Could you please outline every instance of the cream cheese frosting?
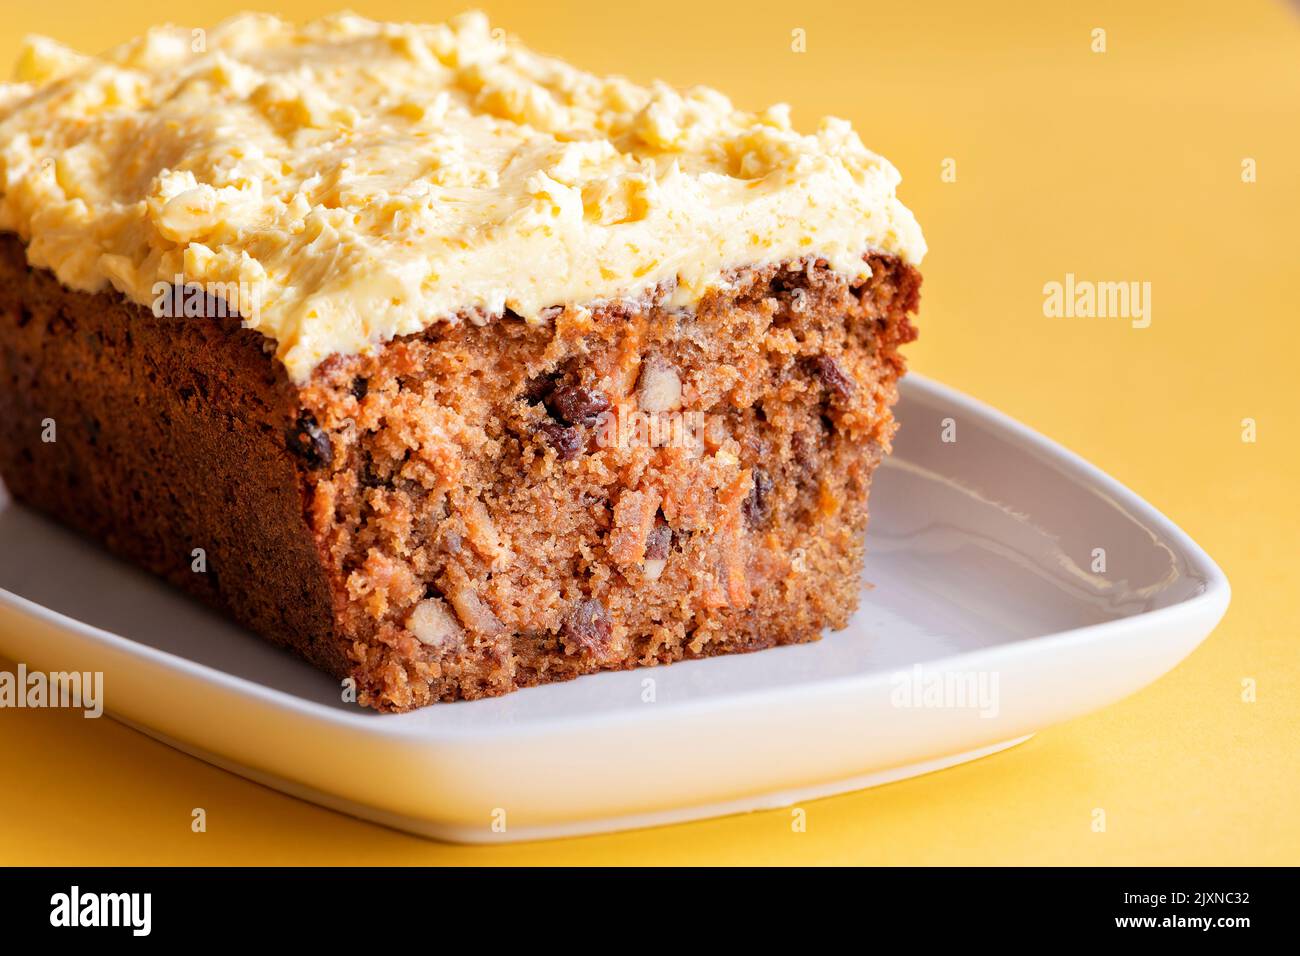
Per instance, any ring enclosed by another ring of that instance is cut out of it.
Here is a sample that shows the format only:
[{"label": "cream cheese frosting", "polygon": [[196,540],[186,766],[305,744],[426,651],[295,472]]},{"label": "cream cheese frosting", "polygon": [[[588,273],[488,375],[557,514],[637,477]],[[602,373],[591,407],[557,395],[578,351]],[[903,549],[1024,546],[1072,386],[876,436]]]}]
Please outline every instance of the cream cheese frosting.
[{"label": "cream cheese frosting", "polygon": [[701,86],[684,91],[591,74],[528,50],[472,12],[440,25],[390,24],[345,13],[297,26],[268,15],[241,15],[207,31],[165,27],[91,58],[39,37],[28,41],[14,83],[0,85],[0,227],[23,238],[31,265],[49,269],[69,288],[95,292],[111,287],[143,305],[155,302],[159,285],[175,281],[254,290],[243,321],[272,339],[291,378],[300,383],[330,354],[358,354],[438,321],[483,320],[507,311],[540,322],[553,306],[639,297],[654,287],[671,287],[673,303],[687,307],[736,269],[816,256],[851,278],[866,277],[865,251],[880,251],[919,265],[926,247],[916,220],[895,196],[900,176],[889,162],[866,149],[847,121],[826,117],[810,135],[796,131],[783,104],[758,113],[737,110],[723,94]]}]

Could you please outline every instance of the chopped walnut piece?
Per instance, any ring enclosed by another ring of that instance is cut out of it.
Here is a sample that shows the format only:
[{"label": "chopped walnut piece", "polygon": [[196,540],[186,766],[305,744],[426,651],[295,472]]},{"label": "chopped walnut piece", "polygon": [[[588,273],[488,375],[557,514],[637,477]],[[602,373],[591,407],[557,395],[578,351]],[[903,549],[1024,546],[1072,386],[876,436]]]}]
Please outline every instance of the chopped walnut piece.
[{"label": "chopped walnut piece", "polygon": [[642,568],[643,577],[647,580],[654,581],[660,578],[666,566],[672,543],[672,530],[668,525],[660,523],[655,526],[648,536],[645,553],[645,558]]},{"label": "chopped walnut piece", "polygon": [[480,635],[495,636],[505,632],[505,627],[492,611],[482,600],[468,582],[453,588],[447,596],[460,620],[468,630]]},{"label": "chopped walnut piece", "polygon": [[500,535],[488,512],[487,508],[481,499],[474,498],[468,501],[463,507],[463,511],[469,542],[476,551],[490,562],[499,558],[505,551]]},{"label": "chopped walnut piece", "polygon": [[429,597],[417,604],[408,617],[405,626],[422,644],[444,651],[452,650],[461,646],[464,638],[464,630],[444,601],[437,597]]},{"label": "chopped walnut piece", "polygon": [[664,360],[659,358],[647,359],[642,367],[638,384],[638,399],[640,410],[647,413],[660,413],[672,411],[681,407],[682,399],[682,383],[678,372]]}]

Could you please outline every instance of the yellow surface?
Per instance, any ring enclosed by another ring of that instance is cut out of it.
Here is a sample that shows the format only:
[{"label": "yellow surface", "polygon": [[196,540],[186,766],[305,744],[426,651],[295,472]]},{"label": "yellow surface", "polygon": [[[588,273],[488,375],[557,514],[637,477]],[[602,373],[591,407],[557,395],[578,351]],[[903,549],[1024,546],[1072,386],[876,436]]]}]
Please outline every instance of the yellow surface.
[{"label": "yellow surface", "polygon": [[[1235,588],[1223,625],[1189,660],[1152,687],[1099,713],[1047,730],[1013,751],[921,779],[807,804],[807,832],[793,833],[787,810],[611,836],[512,847],[462,848],[422,841],[312,807],[206,766],[110,721],[86,721],[72,711],[0,711],[0,862],[113,864],[1018,863],[1300,863],[1300,563],[1297,559],[1300,382],[1300,14],[1281,2],[1053,5],[984,3],[802,4],[664,1],[637,17],[626,4],[483,3],[494,19],[533,44],[597,70],[719,86],[745,107],[789,100],[797,123],[810,124],[824,111],[848,117],[905,174],[902,195],[925,227],[930,246],[919,343],[912,349],[913,367],[988,401],[1082,454],[1160,507],[1218,559]],[[23,31],[43,31],[94,49],[138,33],[160,8],[150,2],[51,2],[6,8],[0,56],[11,56]],[[1045,318],[1042,286],[1069,273],[1082,279],[1151,282],[1152,325],[1140,330],[1121,319]],[[367,15],[436,19],[459,9],[443,3],[357,3]],[[235,10],[239,4],[194,2],[173,11],[200,25]],[[327,5],[281,2],[276,11],[295,17],[327,10]],[[190,811],[207,809],[208,832],[191,833]],[[1256,419],[1258,441],[1242,442],[1242,418]],[[792,30],[806,30],[807,53],[791,52]],[[1107,52],[1091,52],[1093,28],[1105,29]],[[1255,160],[1258,181],[1242,182],[1242,161]],[[1106,832],[1093,832],[1093,809],[1106,810]],[[945,158],[956,160],[956,182],[941,179]],[[1245,679],[1257,686],[1256,702],[1241,699]]]}]

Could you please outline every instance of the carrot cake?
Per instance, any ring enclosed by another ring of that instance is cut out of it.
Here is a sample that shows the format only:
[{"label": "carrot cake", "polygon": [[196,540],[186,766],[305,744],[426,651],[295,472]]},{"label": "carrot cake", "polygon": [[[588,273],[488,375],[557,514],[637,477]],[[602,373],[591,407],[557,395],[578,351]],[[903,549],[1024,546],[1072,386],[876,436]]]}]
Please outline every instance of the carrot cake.
[{"label": "carrot cake", "polygon": [[492,695],[579,675],[811,641],[855,610],[872,472],[891,446],[902,346],[913,339],[924,238],[896,193],[899,173],[837,118],[800,133],[783,105],[746,113],[718,92],[596,76],[528,50],[473,13],[440,25],[387,24],[344,14],[297,26],[266,15],[243,15],[207,31],[163,27],[93,58],[40,38],[28,42],[14,83],[0,86],[0,473],[16,500],[53,516],[348,683],[360,702],[386,712]]}]

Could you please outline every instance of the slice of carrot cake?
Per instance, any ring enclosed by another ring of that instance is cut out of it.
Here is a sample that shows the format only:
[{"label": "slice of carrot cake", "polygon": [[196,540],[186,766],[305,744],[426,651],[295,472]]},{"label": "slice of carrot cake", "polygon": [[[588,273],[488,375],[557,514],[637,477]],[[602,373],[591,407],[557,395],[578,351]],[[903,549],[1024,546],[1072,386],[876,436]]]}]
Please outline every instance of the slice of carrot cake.
[{"label": "slice of carrot cake", "polygon": [[345,14],[296,27],[269,16],[240,16],[206,32],[164,28],[93,58],[35,40],[0,100],[0,472],[16,500],[54,516],[340,678],[353,680],[360,702],[385,711],[496,694],[577,675],[810,641],[855,609],[872,471],[890,447],[902,345],[913,339],[924,242],[914,218],[894,195],[900,176],[840,119],[798,133],[784,107],[744,113],[717,92],[595,76],[525,49],[471,13],[442,26],[384,24]]}]

